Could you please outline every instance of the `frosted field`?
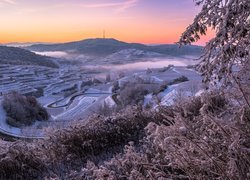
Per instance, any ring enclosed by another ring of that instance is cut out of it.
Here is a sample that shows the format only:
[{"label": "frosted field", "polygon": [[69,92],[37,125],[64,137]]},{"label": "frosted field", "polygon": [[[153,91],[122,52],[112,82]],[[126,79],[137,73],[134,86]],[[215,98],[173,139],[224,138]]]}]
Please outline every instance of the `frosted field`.
[{"label": "frosted field", "polygon": [[98,97],[83,97],[78,103],[77,105],[72,108],[68,109],[67,111],[62,113],[55,117],[55,120],[68,120],[72,119],[72,118],[76,120],[77,119],[81,119],[81,116],[87,108],[89,108],[92,104],[98,100]]},{"label": "frosted field", "polygon": [[[135,77],[138,77],[152,84],[160,84],[166,81],[168,82],[183,75],[187,77],[192,82],[199,83],[201,79],[200,75],[192,69],[189,69],[183,66],[195,64],[195,62],[190,59],[174,58],[169,59],[155,58],[145,62],[139,62],[117,65],[93,66],[86,66],[82,67],[68,66],[59,69],[55,69],[43,67],[31,66],[12,66],[6,65],[0,66],[0,90],[3,94],[13,90],[17,90],[21,93],[27,93],[30,95],[37,92],[38,87],[43,89],[43,95],[37,99],[47,110],[51,117],[49,121],[45,122],[37,122],[33,125],[23,129],[11,127],[6,124],[3,109],[0,109],[0,132],[11,136],[20,137],[35,138],[44,136],[41,127],[60,127],[69,125],[71,121],[83,119],[97,112],[100,105],[105,102],[111,107],[116,105],[114,100],[112,98],[112,92],[113,82],[116,80],[121,84],[131,80]],[[178,91],[187,91],[191,89],[193,94],[197,90],[194,86],[188,87],[185,83],[181,85],[172,86],[161,94],[162,100],[161,105],[172,105],[175,96],[179,95]],[[81,86],[82,82],[86,82],[90,79],[96,77],[101,77],[102,82],[98,84],[87,85]],[[108,72],[115,75],[110,83],[105,83],[105,77]],[[149,103],[152,101],[152,95],[145,96],[145,104]],[[124,72],[124,77],[116,76],[120,72]],[[170,65],[176,65],[163,71],[161,70]],[[64,91],[70,90],[68,94],[65,97]],[[181,94],[188,97],[191,93]],[[147,68],[151,68],[151,72],[147,73]],[[87,72],[90,71],[95,72],[92,74]],[[71,92],[72,87],[75,90]]]}]

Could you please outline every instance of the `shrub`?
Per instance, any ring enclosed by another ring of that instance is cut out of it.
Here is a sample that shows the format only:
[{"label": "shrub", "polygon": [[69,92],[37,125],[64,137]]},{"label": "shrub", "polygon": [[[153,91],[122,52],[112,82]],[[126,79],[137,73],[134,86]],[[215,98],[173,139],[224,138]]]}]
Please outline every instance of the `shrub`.
[{"label": "shrub", "polygon": [[157,93],[155,94],[161,93],[159,92],[164,92],[168,87],[168,82],[164,81],[160,86],[160,87]]},{"label": "shrub", "polygon": [[112,91],[113,93],[117,92],[120,88],[119,86],[119,82],[118,81],[114,81],[116,82],[113,82],[113,86]]},{"label": "shrub", "polygon": [[119,99],[124,107],[128,105],[137,105],[142,104],[144,100],[144,96],[150,92],[141,84],[134,84],[128,83],[120,92],[120,97]]},{"label": "shrub", "polygon": [[[42,179],[43,174],[47,173],[48,168],[45,163],[44,157],[41,157],[38,150],[39,146],[31,146],[33,145],[24,141],[18,141],[14,143],[4,143],[5,150],[4,151],[0,149],[1,153],[0,154],[0,162],[1,166],[0,171],[0,179]],[[3,143],[3,142],[0,141],[0,147],[1,147]]]},{"label": "shrub", "polygon": [[118,105],[111,106],[105,102],[99,106],[97,112],[98,115],[109,116],[110,116],[114,113],[116,113],[120,111],[121,110],[121,106],[116,106]]},{"label": "shrub", "polygon": [[[194,98],[192,102],[187,102],[182,108],[191,113],[188,117],[182,115],[183,110],[176,106],[175,113],[174,124],[170,126],[162,123],[158,124],[150,122],[146,128],[147,134],[139,148],[131,143],[124,147],[124,152],[117,155],[100,165],[90,162],[79,172],[72,172],[68,177],[72,179],[79,179],[83,178],[92,179],[249,179],[250,167],[250,130],[249,115],[250,109],[247,107],[230,106],[224,103],[218,104],[220,108],[215,111],[205,111],[202,113],[192,113],[202,111],[203,108],[208,107],[216,102],[221,96],[216,93],[212,94],[207,94],[200,98]],[[163,114],[168,118],[168,113],[159,109],[159,114]],[[227,116],[234,114],[229,121]]]},{"label": "shrub", "polygon": [[[82,165],[86,163],[89,160],[98,163],[111,158],[115,154],[121,152],[123,146],[127,144],[130,141],[134,141],[137,146],[146,133],[144,129],[150,121],[159,124],[165,117],[153,111],[144,111],[140,108],[132,107],[126,109],[122,112],[111,117],[95,116],[91,117],[88,121],[78,121],[65,129],[56,130],[52,131],[48,130],[48,137],[42,140],[38,140],[30,142],[26,141],[18,141],[13,144],[9,143],[3,145],[0,140],[0,173],[3,179],[15,179],[16,176],[25,179],[44,179],[45,177],[52,178],[65,178],[65,175],[73,171],[80,171]],[[170,112],[168,116],[174,116]]]},{"label": "shrub", "polygon": [[31,96],[24,96],[16,92],[12,92],[4,96],[4,98],[2,103],[3,107],[7,114],[7,123],[13,126],[18,127],[30,125],[36,120],[48,120],[49,116],[45,108],[42,107],[37,101],[35,97]]},{"label": "shrub", "polygon": [[189,81],[189,80],[186,76],[182,76],[178,78],[177,78],[170,82],[169,83],[168,85],[178,84],[179,83]]},{"label": "shrub", "polygon": [[172,68],[173,67],[175,66],[173,65],[168,65],[166,68],[166,66],[160,69],[159,68],[159,72],[165,72]]}]

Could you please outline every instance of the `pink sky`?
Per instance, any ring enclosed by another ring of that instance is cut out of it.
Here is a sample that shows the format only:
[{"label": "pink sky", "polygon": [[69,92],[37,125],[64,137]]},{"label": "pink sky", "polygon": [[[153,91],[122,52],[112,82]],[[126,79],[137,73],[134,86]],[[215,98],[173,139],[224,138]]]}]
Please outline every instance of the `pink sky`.
[{"label": "pink sky", "polygon": [[[27,0],[0,0],[0,20],[1,24],[0,35],[0,43],[15,42],[61,42],[72,41],[90,38],[102,37],[103,30],[106,30],[106,37],[113,38],[128,42],[136,42],[149,44],[172,43],[177,42],[181,34],[189,24],[191,24],[195,15],[199,12],[199,8],[195,6],[193,0],[102,0],[45,0],[41,1]],[[214,35],[210,32],[207,36],[197,43],[203,45]]]}]

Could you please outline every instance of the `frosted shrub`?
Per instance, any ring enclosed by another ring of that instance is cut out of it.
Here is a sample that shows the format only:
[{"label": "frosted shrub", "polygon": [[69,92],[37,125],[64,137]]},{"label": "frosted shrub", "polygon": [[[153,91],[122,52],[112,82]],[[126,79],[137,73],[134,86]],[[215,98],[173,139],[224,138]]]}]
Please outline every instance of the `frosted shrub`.
[{"label": "frosted shrub", "polygon": [[200,13],[195,17],[194,21],[187,29],[182,35],[179,44],[189,44],[199,40],[201,35],[205,35],[208,28],[213,28],[216,32],[216,36],[207,43],[204,49],[204,53],[202,57],[198,69],[203,73],[205,82],[212,81],[224,80],[225,84],[228,82],[232,82],[235,77],[235,74],[232,67],[238,67],[236,68],[241,69],[249,64],[249,57],[250,48],[249,44],[250,38],[250,5],[249,0],[216,0],[212,1],[202,0],[195,0],[197,5],[202,5],[202,9]]},{"label": "frosted shrub", "polygon": [[19,127],[24,126],[30,125],[36,120],[48,120],[49,116],[45,108],[42,107],[37,101],[35,97],[29,96],[24,96],[16,92],[12,92],[6,95],[5,95],[2,103],[3,107],[7,114],[7,123],[13,126]]},{"label": "frosted shrub", "polygon": [[[174,122],[171,126],[163,124],[164,120],[160,123],[151,122],[145,129],[147,133],[139,147],[131,143],[124,147],[124,153],[115,156],[110,160],[99,166],[93,163],[87,163],[92,166],[86,166],[79,172],[71,174],[71,178],[75,178],[106,179],[165,179],[169,178],[176,179],[248,179],[250,171],[250,145],[250,109],[233,106],[225,101],[225,97],[215,91],[214,93],[205,94],[201,97],[196,97],[191,101],[183,103],[183,106],[176,106],[174,111],[169,112],[163,108],[158,111],[166,119],[171,119],[171,113],[175,114]],[[228,115],[233,115],[229,120]],[[208,108],[212,105],[213,109]]]},{"label": "frosted shrub", "polygon": [[144,100],[144,96],[150,92],[141,84],[137,84],[129,83],[120,91],[120,100],[122,104],[124,107],[128,105],[135,105],[142,104]]}]

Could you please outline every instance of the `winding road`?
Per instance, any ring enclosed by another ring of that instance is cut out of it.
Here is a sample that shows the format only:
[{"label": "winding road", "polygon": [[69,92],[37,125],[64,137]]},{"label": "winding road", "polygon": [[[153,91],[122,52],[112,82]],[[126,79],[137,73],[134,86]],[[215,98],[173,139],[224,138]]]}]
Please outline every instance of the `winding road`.
[{"label": "winding road", "polygon": [[[86,112],[90,107],[92,110],[92,106],[96,106],[97,103],[101,103],[110,93],[104,91],[102,94],[101,91],[91,93],[91,91],[90,91],[86,94],[84,94],[71,97],[70,101],[66,104],[70,107],[66,111],[60,114],[53,118],[53,120],[49,121],[38,121],[31,126],[24,128],[19,128],[13,127],[7,124],[6,121],[6,115],[5,111],[2,106],[2,100],[0,100],[0,134],[2,134],[11,137],[27,139],[38,139],[45,138],[46,134],[45,133],[41,127],[59,127],[64,126],[71,122],[72,119],[76,119],[75,120],[83,118],[86,114],[87,117],[88,113]],[[77,100],[75,98],[80,96],[84,96],[81,99]],[[75,100],[76,102],[73,101]]]},{"label": "winding road", "polygon": [[[69,100],[66,100],[65,103],[58,106],[53,105],[59,102],[54,102],[50,103],[47,107],[52,109],[68,107],[66,111],[66,109],[60,114],[54,117],[54,120],[45,122],[37,122],[33,125],[29,127],[22,129],[9,126],[6,122],[6,114],[1,104],[1,98],[0,101],[0,133],[12,137],[28,139],[34,139],[45,138],[46,134],[41,127],[61,126],[59,125],[66,123],[67,126],[71,119],[79,119],[88,116],[94,108],[103,101],[109,96],[112,95],[110,86],[108,91],[104,91],[96,89],[90,89],[86,92],[82,94],[72,95]],[[173,72],[187,76],[191,80],[196,81],[200,81],[200,76],[197,72],[187,69],[181,69],[175,68]],[[164,92],[164,99],[165,103],[171,101],[171,95],[179,85],[175,85],[177,86],[173,86]],[[65,100],[60,100],[63,101]]]}]

